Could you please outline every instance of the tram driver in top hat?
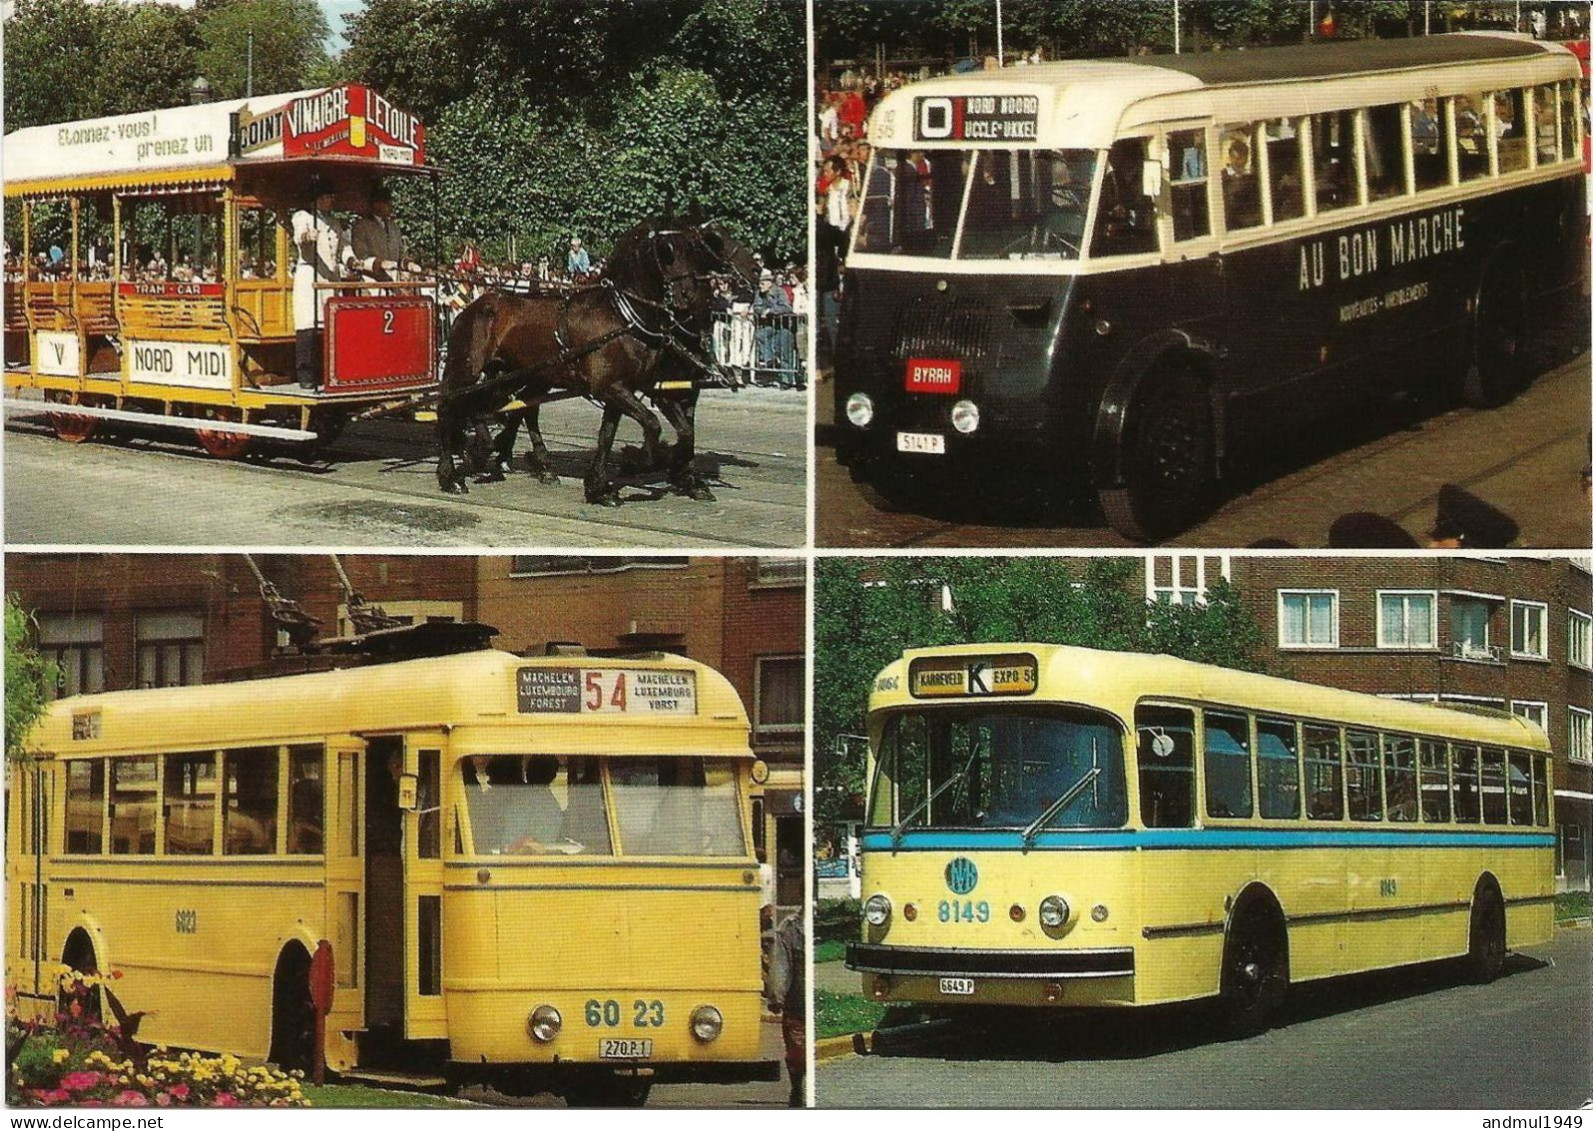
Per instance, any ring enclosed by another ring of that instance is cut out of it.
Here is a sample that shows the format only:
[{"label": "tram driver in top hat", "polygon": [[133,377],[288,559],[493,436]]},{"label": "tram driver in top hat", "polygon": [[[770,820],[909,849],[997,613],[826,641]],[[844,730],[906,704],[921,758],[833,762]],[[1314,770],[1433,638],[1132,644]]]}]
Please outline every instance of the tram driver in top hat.
[{"label": "tram driver in top hat", "polygon": [[312,207],[295,210],[291,219],[293,244],[297,250],[293,275],[293,306],[295,333],[295,368],[301,388],[315,389],[321,386],[321,338],[326,302],[333,292],[329,289],[317,289],[317,283],[338,282],[344,270],[357,268],[356,256],[348,236],[332,211],[334,197],[330,184],[320,177],[311,177],[306,196],[313,202]]},{"label": "tram driver in top hat", "polygon": [[390,190],[383,185],[370,193],[368,213],[354,223],[351,237],[354,254],[368,268],[379,269],[392,279],[401,277],[400,272],[418,274],[422,269],[409,255],[408,242],[393,212]]}]

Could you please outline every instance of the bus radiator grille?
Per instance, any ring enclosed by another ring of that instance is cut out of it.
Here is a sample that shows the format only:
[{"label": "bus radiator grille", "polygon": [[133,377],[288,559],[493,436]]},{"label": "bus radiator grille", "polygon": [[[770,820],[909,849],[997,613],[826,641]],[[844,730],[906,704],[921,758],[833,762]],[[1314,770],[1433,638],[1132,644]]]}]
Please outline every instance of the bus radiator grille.
[{"label": "bus radiator grille", "polygon": [[918,297],[903,304],[899,311],[894,336],[897,357],[954,358],[970,363],[985,362],[993,358],[993,312],[986,304],[955,299],[946,300]]}]

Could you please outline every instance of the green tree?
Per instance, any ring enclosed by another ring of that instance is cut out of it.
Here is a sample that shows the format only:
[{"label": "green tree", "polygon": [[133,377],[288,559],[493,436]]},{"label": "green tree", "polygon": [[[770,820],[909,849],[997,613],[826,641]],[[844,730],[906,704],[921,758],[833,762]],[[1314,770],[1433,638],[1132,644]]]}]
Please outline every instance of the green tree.
[{"label": "green tree", "polygon": [[29,750],[27,740],[34,725],[44,712],[48,699],[47,691],[59,677],[56,665],[40,656],[29,640],[30,616],[14,596],[8,595],[5,606],[5,755],[8,763],[25,760]]},{"label": "green tree", "polygon": [[329,30],[324,14],[314,0],[202,0],[197,6],[198,33],[202,44],[195,61],[197,72],[209,81],[217,98],[243,98],[247,92],[250,50],[248,37],[253,34],[253,92],[258,95],[302,89],[315,85],[324,74],[328,63],[324,43]]},{"label": "green tree", "polygon": [[864,744],[848,737],[865,733],[868,695],[877,672],[907,649],[945,644],[1035,641],[1134,652],[1157,652],[1243,670],[1263,670],[1261,631],[1231,584],[1220,581],[1210,587],[1203,605],[1178,605],[1144,602],[1140,558],[1094,558],[1083,561],[1034,557],[1002,559],[937,557],[873,559],[841,558],[820,560],[815,571],[814,739],[817,820],[831,820],[864,790]]}]

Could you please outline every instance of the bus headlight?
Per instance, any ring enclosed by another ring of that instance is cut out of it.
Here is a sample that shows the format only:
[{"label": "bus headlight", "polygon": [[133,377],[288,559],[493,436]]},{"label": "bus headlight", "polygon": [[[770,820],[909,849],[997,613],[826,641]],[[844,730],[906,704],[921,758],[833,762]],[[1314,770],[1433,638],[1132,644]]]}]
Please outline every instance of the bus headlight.
[{"label": "bus headlight", "polygon": [[855,426],[861,428],[867,427],[872,421],[874,416],[874,408],[872,400],[866,393],[858,392],[851,395],[846,402],[845,409],[847,419]]},{"label": "bus headlight", "polygon": [[951,411],[951,422],[954,429],[960,433],[966,435],[971,434],[978,429],[980,422],[980,413],[977,404],[969,400],[961,400],[955,403]]},{"label": "bus headlight", "polygon": [[1069,905],[1063,897],[1056,895],[1044,897],[1039,906],[1039,920],[1042,927],[1052,930],[1060,929],[1067,923],[1070,913]]},{"label": "bus headlight", "polygon": [[559,1011],[551,1005],[544,1004],[536,1007],[529,1016],[527,1027],[530,1034],[535,1040],[544,1043],[552,1041],[558,1034],[562,1026],[562,1017]]},{"label": "bus headlight", "polygon": [[694,1010],[690,1019],[690,1026],[693,1037],[703,1043],[710,1043],[719,1037],[722,1031],[723,1023],[722,1015],[718,1009],[710,1005],[703,1005]]},{"label": "bus headlight", "polygon": [[888,897],[883,894],[875,894],[866,901],[863,911],[865,920],[871,925],[877,927],[885,925],[891,915],[891,902]]}]

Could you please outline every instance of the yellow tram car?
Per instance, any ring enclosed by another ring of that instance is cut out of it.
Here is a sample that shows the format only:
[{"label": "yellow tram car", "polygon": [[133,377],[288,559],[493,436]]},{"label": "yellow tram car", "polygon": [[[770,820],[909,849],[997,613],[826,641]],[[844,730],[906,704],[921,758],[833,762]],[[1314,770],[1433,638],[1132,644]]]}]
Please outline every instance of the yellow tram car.
[{"label": "yellow tram car", "polygon": [[4,360],[8,411],[36,413],[49,401],[49,423],[63,440],[85,441],[103,424],[136,424],[191,431],[210,455],[233,459],[258,442],[325,443],[360,412],[399,406],[435,384],[437,321],[433,283],[415,278],[322,282],[321,386],[305,390],[295,381],[292,213],[309,207],[312,178],[330,189],[337,209],[360,209],[383,179],[427,174],[424,124],[362,85],[347,85],[16,130],[4,138],[5,199],[20,215],[20,238],[5,281]]},{"label": "yellow tram car", "polygon": [[575,1103],[641,1103],[653,1081],[735,1082],[778,1078],[779,1063],[761,1057],[759,873],[751,842],[751,783],[763,772],[750,751],[748,716],[731,684],[708,666],[670,655],[595,660],[580,654],[530,658],[483,650],[235,683],[85,695],[57,701],[31,737],[37,760],[11,769],[7,883],[13,910],[6,973],[24,1012],[53,1013],[57,962],[83,971],[118,971],[115,991],[128,1010],[146,1010],[142,1039],[311,1067],[316,952],[329,950],[334,990],[324,1016],[326,1065],[345,1074],[402,1069],[441,1082],[485,1081],[508,1091],[556,1090]]},{"label": "yellow tram car", "polygon": [[1444,958],[1465,958],[1479,980],[1497,975],[1507,949],[1543,943],[1553,928],[1553,795],[1550,745],[1539,727],[1517,717],[1393,700],[1158,656],[1015,642],[909,651],[874,680],[869,716],[871,790],[862,847],[863,932],[846,957],[873,999],[919,1003],[1048,1007],[1130,1007],[1215,997],[1234,1031],[1259,1032],[1273,1019],[1291,983]]}]

